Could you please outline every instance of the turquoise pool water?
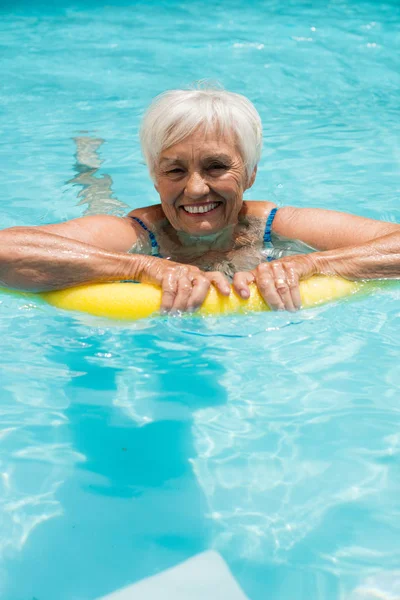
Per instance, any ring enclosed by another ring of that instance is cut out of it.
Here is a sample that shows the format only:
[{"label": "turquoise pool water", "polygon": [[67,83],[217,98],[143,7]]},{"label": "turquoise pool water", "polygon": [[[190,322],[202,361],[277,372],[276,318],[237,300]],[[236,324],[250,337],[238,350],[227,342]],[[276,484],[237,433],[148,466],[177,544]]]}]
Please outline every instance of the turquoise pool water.
[{"label": "turquoise pool water", "polygon": [[[358,301],[346,301],[293,315],[266,314],[218,319],[152,319],[118,328],[105,321],[69,314],[17,297],[0,295],[0,596],[2,600],[92,600],[172,566],[211,547],[220,553],[250,600],[344,600],[376,597],[360,591],[378,589],[384,598],[393,598],[400,565],[400,445],[399,290],[392,289]],[[226,88],[246,94],[256,105],[264,121],[265,149],[251,197],[300,206],[320,206],[399,222],[400,162],[400,7],[398,2],[276,0],[193,2],[70,2],[2,3],[0,23],[1,117],[0,226],[49,223],[98,211],[116,212],[158,201],[140,156],[137,129],[141,113],[155,93],[203,78],[218,79]],[[76,165],[76,144],[81,144],[78,159],[92,169]]]}]

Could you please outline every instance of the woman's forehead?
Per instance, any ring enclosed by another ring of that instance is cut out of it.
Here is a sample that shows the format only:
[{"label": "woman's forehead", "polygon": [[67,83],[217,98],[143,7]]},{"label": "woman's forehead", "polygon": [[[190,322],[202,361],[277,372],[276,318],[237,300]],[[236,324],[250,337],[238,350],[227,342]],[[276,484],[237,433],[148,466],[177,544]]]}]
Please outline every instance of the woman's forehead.
[{"label": "woman's forehead", "polygon": [[[227,162],[232,160],[232,154],[224,152],[216,151],[217,152],[203,151],[205,152],[200,151],[200,152],[195,154],[201,161],[206,162],[210,160],[218,160]],[[168,152],[160,157],[160,163],[166,163],[178,161],[185,161],[189,160],[191,156],[187,153],[173,152]]]},{"label": "woman's forehead", "polygon": [[206,160],[209,158],[218,158],[222,160],[232,159],[238,152],[235,139],[233,135],[222,134],[218,134],[214,132],[199,132],[197,131],[179,142],[162,151],[160,157],[160,161],[179,160],[187,160],[194,157]]}]

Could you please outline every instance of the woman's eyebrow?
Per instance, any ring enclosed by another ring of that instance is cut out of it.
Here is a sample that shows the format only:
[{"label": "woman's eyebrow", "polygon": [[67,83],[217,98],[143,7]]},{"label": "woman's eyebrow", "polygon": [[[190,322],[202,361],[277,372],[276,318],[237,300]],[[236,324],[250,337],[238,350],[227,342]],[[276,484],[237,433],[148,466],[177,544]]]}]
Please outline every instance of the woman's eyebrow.
[{"label": "woman's eyebrow", "polygon": [[[232,159],[228,154],[222,153],[218,153],[214,154],[208,154],[202,157],[202,162],[219,161],[226,162],[230,163]],[[183,163],[187,162],[183,157],[175,156],[176,157],[170,156],[164,156],[160,158],[160,163]]]},{"label": "woman's eyebrow", "polygon": [[183,163],[184,161],[185,160],[179,157],[171,157],[165,156],[160,159],[161,164],[162,163],[164,162],[171,163],[176,163],[178,162]]},{"label": "woman's eyebrow", "polygon": [[231,162],[232,158],[228,155],[223,153],[215,153],[217,154],[212,154],[201,157],[204,162],[218,160],[224,162]]}]

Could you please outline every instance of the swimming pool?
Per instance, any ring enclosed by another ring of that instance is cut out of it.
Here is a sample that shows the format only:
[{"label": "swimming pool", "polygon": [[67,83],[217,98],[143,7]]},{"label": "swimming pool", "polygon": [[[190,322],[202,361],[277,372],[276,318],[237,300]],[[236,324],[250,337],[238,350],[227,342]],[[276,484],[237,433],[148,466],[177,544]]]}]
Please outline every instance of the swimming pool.
[{"label": "swimming pool", "polygon": [[[64,313],[19,297],[1,295],[0,318],[0,470],[1,478],[0,597],[5,600],[92,600],[157,573],[211,548],[218,551],[250,600],[327,600],[373,598],[373,588],[393,598],[400,565],[400,447],[399,290],[392,289],[358,301],[350,300],[297,314],[265,314],[217,319],[154,319],[117,327],[104,320]],[[157,201],[140,156],[137,129],[141,112],[157,92],[207,77],[250,97],[263,117],[265,141],[262,161],[251,197],[304,206],[326,207],[399,222],[400,5],[393,2],[269,0],[249,2],[218,0],[212,5],[197,2],[113,2],[63,2],[3,3],[1,11],[1,227],[54,222],[101,210],[116,213]]]}]

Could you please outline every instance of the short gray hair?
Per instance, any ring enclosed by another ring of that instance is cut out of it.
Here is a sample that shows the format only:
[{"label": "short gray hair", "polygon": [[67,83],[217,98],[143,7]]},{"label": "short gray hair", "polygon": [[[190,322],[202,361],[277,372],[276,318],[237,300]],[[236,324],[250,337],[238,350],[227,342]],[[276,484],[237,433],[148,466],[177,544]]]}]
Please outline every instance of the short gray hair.
[{"label": "short gray hair", "polygon": [[232,134],[236,137],[238,148],[244,162],[249,179],[260,159],[262,144],[262,127],[260,117],[255,107],[245,96],[220,89],[211,88],[187,90],[173,90],[167,91],[156,97],[147,110],[143,118],[140,134],[143,155],[153,180],[155,176],[155,167],[161,153],[165,149],[183,140],[200,127],[204,127],[205,131],[216,131],[218,135]]}]

